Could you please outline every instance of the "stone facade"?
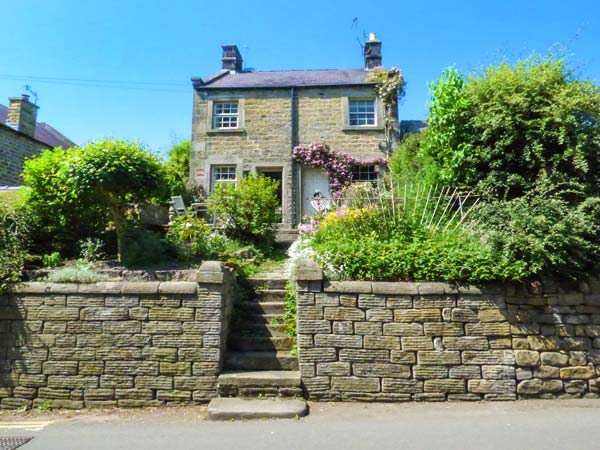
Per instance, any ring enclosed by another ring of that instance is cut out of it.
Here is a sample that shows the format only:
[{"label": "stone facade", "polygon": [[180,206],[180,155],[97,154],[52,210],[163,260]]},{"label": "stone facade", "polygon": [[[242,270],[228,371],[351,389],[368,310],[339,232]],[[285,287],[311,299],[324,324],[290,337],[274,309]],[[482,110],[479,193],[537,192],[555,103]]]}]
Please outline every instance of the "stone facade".
[{"label": "stone facade", "polygon": [[50,146],[36,140],[29,136],[0,123],[0,186],[18,186],[23,184],[22,180],[19,175],[23,169],[24,162],[27,158],[38,155],[42,150],[51,148]]},{"label": "stone facade", "polygon": [[[292,225],[298,216],[297,205],[298,187],[300,183],[301,169],[296,167],[291,158],[291,150],[296,144],[307,145],[313,142],[326,142],[334,149],[344,151],[358,158],[369,158],[386,156],[379,148],[379,144],[385,139],[383,127],[364,129],[347,126],[347,99],[355,97],[374,97],[373,86],[357,87],[333,87],[293,89],[250,89],[195,91],[192,134],[191,179],[207,193],[211,188],[211,167],[218,165],[235,165],[237,180],[247,173],[254,173],[266,169],[281,169],[283,174],[283,223]],[[236,100],[240,102],[242,121],[239,128],[231,130],[212,130],[212,110],[214,101]]]},{"label": "stone facade", "polygon": [[93,284],[76,284],[24,283],[12,286],[10,293],[0,296],[0,407],[4,409],[44,405],[69,408],[156,406],[183,403],[203,403],[217,396],[216,385],[224,353],[232,302],[232,275],[218,263],[205,263],[196,274],[194,281],[152,282],[105,282]]},{"label": "stone facade", "polygon": [[524,398],[556,398],[597,397],[600,392],[600,283],[582,284],[578,290],[564,290],[554,284],[532,287],[517,285],[460,286],[443,283],[341,282],[323,281],[321,272],[311,261],[298,271],[297,283],[299,359],[302,379],[310,400],[397,401],[494,400],[512,400]]},{"label": "stone facade", "polygon": [[[206,80],[194,79],[194,91],[190,180],[207,193],[212,189],[211,173],[215,166],[235,166],[236,181],[248,173],[281,171],[282,187],[282,209],[283,223],[288,227],[298,224],[301,214],[302,167],[291,160],[291,150],[297,145],[307,145],[314,142],[323,142],[335,150],[346,152],[361,160],[385,156],[384,107],[375,94],[374,83],[365,81],[369,71],[361,69],[322,71],[299,71],[247,72],[231,69],[232,59],[240,58],[239,52],[232,52],[232,46],[224,46],[223,71]],[[349,126],[349,100],[359,100],[373,100],[375,105],[375,125]],[[216,128],[213,118],[214,105],[219,102],[237,103],[239,110],[236,127],[228,129]],[[250,77],[254,84],[245,81]]]}]

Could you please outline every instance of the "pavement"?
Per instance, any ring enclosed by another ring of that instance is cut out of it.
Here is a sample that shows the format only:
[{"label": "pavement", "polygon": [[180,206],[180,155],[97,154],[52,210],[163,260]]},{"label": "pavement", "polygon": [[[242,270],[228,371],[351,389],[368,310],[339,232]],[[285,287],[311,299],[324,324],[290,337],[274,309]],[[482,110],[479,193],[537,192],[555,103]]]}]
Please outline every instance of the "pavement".
[{"label": "pavement", "polygon": [[189,449],[299,450],[314,449],[404,449],[484,450],[489,449],[534,450],[572,449],[577,450],[600,449],[600,400],[573,400],[521,401],[516,402],[363,404],[359,403],[312,403],[310,416],[300,419],[293,419],[217,422],[207,420],[206,407],[191,407],[133,410],[115,410],[76,412],[54,412],[0,413],[0,437],[15,436],[35,436],[18,450],[166,449],[170,450]]}]

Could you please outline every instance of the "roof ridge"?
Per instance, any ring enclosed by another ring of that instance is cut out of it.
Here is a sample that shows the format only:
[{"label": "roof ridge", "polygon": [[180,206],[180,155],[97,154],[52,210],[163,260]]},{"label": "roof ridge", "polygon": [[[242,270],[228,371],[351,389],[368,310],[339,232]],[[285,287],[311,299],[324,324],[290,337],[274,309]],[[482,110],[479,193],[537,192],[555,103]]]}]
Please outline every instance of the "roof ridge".
[{"label": "roof ridge", "polygon": [[290,69],[268,70],[256,70],[237,72],[234,74],[254,73],[277,72],[290,72],[313,71],[343,71],[352,70],[361,71],[365,71],[365,69],[359,68],[341,68],[343,69],[337,68],[338,69],[332,68],[326,69]]}]

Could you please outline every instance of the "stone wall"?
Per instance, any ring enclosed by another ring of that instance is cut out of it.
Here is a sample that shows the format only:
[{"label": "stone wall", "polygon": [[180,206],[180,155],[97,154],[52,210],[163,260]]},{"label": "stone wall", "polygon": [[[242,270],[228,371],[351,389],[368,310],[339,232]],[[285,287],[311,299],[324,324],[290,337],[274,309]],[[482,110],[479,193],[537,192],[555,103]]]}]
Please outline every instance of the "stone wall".
[{"label": "stone wall", "polygon": [[203,403],[216,396],[216,384],[224,351],[232,302],[232,276],[218,263],[209,262],[202,265],[192,281],[152,282],[104,282],[93,284],[58,284],[35,282],[13,285],[8,294],[0,295],[0,407],[4,409],[45,405],[68,408],[157,406],[176,403]]},{"label": "stone wall", "polygon": [[42,150],[51,148],[50,147],[5,125],[0,123],[0,186],[21,186],[23,182],[19,175],[23,169],[25,159],[39,154]]},{"label": "stone wall", "polygon": [[322,273],[313,262],[305,261],[298,271],[297,282],[299,359],[302,379],[310,400],[402,401],[487,400],[510,400],[533,397],[546,398],[597,397],[600,392],[600,283],[583,283],[574,291],[552,284],[531,286],[513,285],[461,286],[444,283],[332,282],[322,280]]}]

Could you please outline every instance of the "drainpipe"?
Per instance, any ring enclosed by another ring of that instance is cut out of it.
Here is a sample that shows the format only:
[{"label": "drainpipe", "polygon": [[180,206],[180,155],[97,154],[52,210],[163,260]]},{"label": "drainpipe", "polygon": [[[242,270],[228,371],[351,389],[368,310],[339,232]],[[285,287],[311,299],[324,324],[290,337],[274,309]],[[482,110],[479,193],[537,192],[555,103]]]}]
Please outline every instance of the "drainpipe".
[{"label": "drainpipe", "polygon": [[[292,192],[291,225],[293,229],[299,221],[297,220],[298,214],[298,206],[301,193],[301,187],[299,169],[298,164],[292,159],[291,163],[292,177]],[[295,92],[295,88],[291,86],[290,91],[291,135],[291,147],[290,152],[298,143],[299,136],[298,133],[298,118]]]}]

